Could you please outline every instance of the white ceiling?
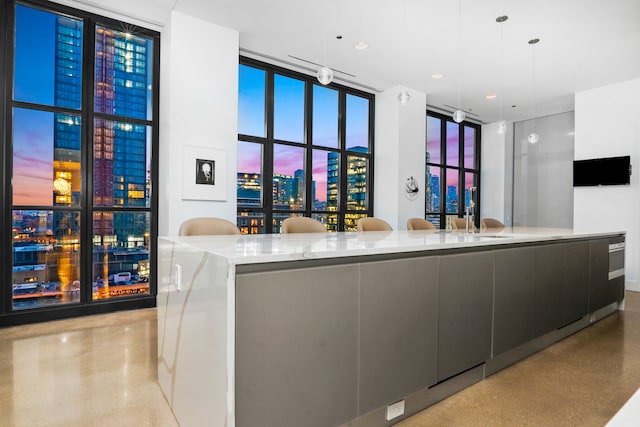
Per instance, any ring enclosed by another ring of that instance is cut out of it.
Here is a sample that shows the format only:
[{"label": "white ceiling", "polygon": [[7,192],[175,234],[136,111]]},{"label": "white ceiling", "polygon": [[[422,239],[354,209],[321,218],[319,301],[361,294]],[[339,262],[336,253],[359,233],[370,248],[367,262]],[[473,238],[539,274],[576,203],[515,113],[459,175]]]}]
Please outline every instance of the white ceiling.
[{"label": "white ceiling", "polygon": [[[102,5],[106,9],[160,23],[165,22],[171,9],[240,31],[240,49],[313,70],[317,67],[293,58],[298,57],[351,74],[335,73],[338,79],[378,91],[383,91],[398,85],[427,93],[427,104],[439,107],[449,105],[471,111],[479,121],[492,122],[502,118],[513,121],[573,110],[573,93],[640,77],[640,0],[459,0],[433,0],[168,0],[74,0],[85,4]],[[359,41],[369,42],[369,49],[359,51],[352,46]],[[497,24],[496,17],[507,14],[509,18],[504,24]],[[445,73],[443,79],[433,80],[431,75],[437,72]],[[534,48],[527,42],[533,37],[541,40]],[[485,94],[498,94],[496,100],[486,101]]]}]

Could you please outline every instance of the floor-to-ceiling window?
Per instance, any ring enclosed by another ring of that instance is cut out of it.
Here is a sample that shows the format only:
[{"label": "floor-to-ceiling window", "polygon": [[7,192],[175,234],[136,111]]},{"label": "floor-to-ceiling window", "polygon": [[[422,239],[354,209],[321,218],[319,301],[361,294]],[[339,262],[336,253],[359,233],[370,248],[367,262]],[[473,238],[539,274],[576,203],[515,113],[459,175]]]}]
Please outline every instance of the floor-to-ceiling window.
[{"label": "floor-to-ceiling window", "polygon": [[480,147],[480,126],[469,122],[456,123],[451,117],[428,111],[426,126],[426,198],[425,217],[439,228],[451,229],[451,218],[465,216],[466,208],[473,209],[475,223],[479,225]]},{"label": "floor-to-ceiling window", "polygon": [[247,234],[280,232],[280,223],[288,217],[302,215],[312,217],[322,222],[329,231],[355,230],[357,218],[372,215],[373,149],[373,121],[374,95],[335,84],[323,86],[315,78],[241,57],[239,72],[238,170],[237,176],[238,225],[242,232]]},{"label": "floor-to-ceiling window", "polygon": [[1,123],[3,139],[3,215],[2,307],[0,312],[10,324],[19,313],[24,320],[31,312],[33,319],[65,317],[64,306],[72,315],[105,310],[105,301],[112,309],[114,304],[129,307],[154,305],[155,286],[150,279],[154,255],[156,198],[152,190],[157,168],[154,154],[157,150],[159,33],[44,1],[22,2],[3,0],[6,28],[2,54],[6,64],[2,76],[5,111]]}]

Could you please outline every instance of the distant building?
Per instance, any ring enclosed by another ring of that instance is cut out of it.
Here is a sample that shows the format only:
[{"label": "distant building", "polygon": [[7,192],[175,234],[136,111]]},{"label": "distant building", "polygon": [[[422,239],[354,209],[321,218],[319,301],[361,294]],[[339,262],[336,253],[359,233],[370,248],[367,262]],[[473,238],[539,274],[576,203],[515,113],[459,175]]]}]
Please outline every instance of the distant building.
[{"label": "distant building", "polygon": [[[147,126],[138,124],[96,119],[94,125],[94,176],[93,185],[95,206],[148,207]],[[148,74],[152,64],[148,64],[148,52],[151,47],[151,40],[98,26],[96,30],[96,55],[95,110],[107,114],[114,114],[141,119],[148,119]],[[124,212],[116,214],[114,219],[107,214],[94,220],[94,234],[101,236],[116,235],[117,245],[136,246],[144,242],[149,229],[148,215]]]},{"label": "distant building", "polygon": [[[262,182],[261,175],[256,173],[237,172],[237,205],[241,208],[258,208],[262,206]],[[259,234],[264,233],[264,217],[262,213],[242,212],[237,215],[237,226],[243,234]]]},{"label": "distant building", "polygon": [[458,195],[456,186],[452,185],[447,187],[446,199],[447,207],[447,212],[452,213],[458,213]]},{"label": "distant building", "polygon": [[[426,166],[426,180],[427,184],[426,191],[426,201],[427,205],[426,208],[427,212],[436,212],[436,213],[440,211],[440,180],[438,175],[431,175],[431,168],[434,166]],[[440,168],[434,167],[438,170]]]},{"label": "distant building", "polygon": [[298,191],[299,187],[297,178],[288,175],[274,174],[273,179],[273,202],[275,210],[280,209],[284,210],[295,209],[304,209],[303,203],[301,203],[303,197],[299,197]]},{"label": "distant building", "polygon": [[262,203],[261,199],[262,195],[261,189],[262,183],[261,175],[255,173],[237,172],[237,203],[239,207],[260,207]]},{"label": "distant building", "polygon": [[[53,196],[52,205],[57,206],[79,206],[81,189],[81,124],[80,116],[58,113],[54,113],[53,190]],[[82,69],[82,22],[59,15],[56,19],[56,41],[55,60],[54,101],[56,106],[81,109]],[[55,212],[52,217],[53,222],[52,233],[58,239],[62,239],[66,236],[78,236],[80,232],[80,224],[77,220],[77,214],[62,212]]]},{"label": "distant building", "polygon": [[[368,176],[367,171],[367,162],[366,158],[348,155],[347,164],[347,210],[367,210],[367,180]],[[368,151],[367,147],[352,147],[350,151],[366,153]]]}]

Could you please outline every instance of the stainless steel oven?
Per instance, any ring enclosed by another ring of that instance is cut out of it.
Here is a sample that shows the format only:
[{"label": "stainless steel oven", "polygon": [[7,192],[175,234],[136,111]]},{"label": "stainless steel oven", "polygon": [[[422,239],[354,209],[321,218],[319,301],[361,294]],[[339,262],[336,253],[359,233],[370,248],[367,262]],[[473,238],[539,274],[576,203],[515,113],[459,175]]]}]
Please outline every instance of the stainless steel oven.
[{"label": "stainless steel oven", "polygon": [[624,276],[625,272],[624,268],[625,248],[625,242],[624,241],[620,242],[609,242],[609,271],[608,276],[609,280]]}]

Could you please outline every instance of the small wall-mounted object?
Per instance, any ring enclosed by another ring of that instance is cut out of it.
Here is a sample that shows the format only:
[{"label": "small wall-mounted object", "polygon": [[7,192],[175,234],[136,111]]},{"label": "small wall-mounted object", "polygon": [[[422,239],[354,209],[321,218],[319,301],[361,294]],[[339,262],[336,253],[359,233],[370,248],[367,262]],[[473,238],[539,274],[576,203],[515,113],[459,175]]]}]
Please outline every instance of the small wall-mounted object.
[{"label": "small wall-mounted object", "polygon": [[573,187],[588,186],[619,185],[630,185],[631,169],[630,156],[618,156],[620,157],[598,158],[573,161]]},{"label": "small wall-mounted object", "polygon": [[409,200],[413,200],[417,199],[420,190],[417,182],[413,176],[411,176],[405,179],[403,186],[404,188],[404,194]]},{"label": "small wall-mounted object", "polygon": [[225,150],[202,146],[183,145],[182,150],[182,200],[205,200],[226,201],[227,197],[227,151]]}]

